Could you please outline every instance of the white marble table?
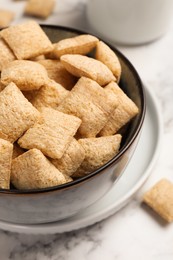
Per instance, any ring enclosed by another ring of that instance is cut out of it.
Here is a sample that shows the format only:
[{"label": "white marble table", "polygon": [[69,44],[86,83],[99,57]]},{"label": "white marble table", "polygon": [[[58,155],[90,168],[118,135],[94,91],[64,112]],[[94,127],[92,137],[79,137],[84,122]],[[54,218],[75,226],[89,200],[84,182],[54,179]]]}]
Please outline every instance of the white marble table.
[{"label": "white marble table", "polygon": [[[172,158],[173,150],[173,82],[173,23],[167,34],[157,41],[147,45],[136,47],[118,47],[130,60],[134,65],[142,78],[150,88],[152,88],[160,103],[164,126],[164,131],[163,144],[159,160],[152,171],[152,175],[144,186],[140,190],[133,200],[123,209],[114,215],[99,223],[81,230],[62,234],[48,235],[29,235],[0,231],[0,260],[6,260],[10,259],[19,260],[48,260],[71,260],[75,259],[84,260],[103,260],[107,259],[112,260],[127,260],[131,259],[136,260],[173,260],[173,224],[166,225],[151,211],[141,206],[140,200],[142,193],[158,180],[164,176],[173,181],[173,162]],[[85,16],[85,4],[86,0],[59,0],[55,12],[45,23],[63,25],[74,27],[91,31],[87,24]],[[25,19],[22,15],[24,1],[0,0],[0,7],[8,8],[17,12],[15,23]]]}]

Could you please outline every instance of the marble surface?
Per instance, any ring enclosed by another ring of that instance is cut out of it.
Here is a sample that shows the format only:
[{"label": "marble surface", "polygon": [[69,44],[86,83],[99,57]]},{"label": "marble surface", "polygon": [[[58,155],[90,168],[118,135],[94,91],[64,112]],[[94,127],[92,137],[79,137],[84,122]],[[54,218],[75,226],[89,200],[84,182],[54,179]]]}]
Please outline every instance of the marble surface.
[{"label": "marble surface", "polygon": [[[165,177],[173,181],[173,162],[172,158],[173,150],[173,113],[173,104],[172,100],[173,94],[173,53],[172,49],[173,43],[173,22],[166,35],[157,41],[143,46],[127,47],[117,46],[131,61],[148,87],[152,89],[159,101],[164,124],[164,132],[162,148],[159,159],[152,171],[151,176],[145,184],[127,206],[116,214],[101,222],[92,226],[73,232],[51,235],[29,235],[0,231],[0,260],[6,260],[10,259],[17,260],[45,260],[49,259],[54,260],[70,260],[74,259],[87,260],[103,260],[107,259],[112,260],[127,260],[131,259],[136,260],[173,260],[173,225],[164,223],[159,217],[146,207],[141,204],[141,197],[144,192],[158,180]],[[63,25],[84,29],[92,32],[88,25],[85,14],[86,0],[59,0],[53,15],[43,23]],[[7,8],[16,11],[16,17],[14,23],[27,19],[22,16],[22,10],[26,1],[20,1],[0,0],[0,8]]]}]

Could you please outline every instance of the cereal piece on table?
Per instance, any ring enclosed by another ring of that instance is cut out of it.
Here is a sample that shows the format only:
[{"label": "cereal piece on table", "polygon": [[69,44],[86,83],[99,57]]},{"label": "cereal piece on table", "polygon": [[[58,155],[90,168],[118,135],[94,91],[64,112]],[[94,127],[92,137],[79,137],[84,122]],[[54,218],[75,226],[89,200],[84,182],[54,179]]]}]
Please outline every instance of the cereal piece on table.
[{"label": "cereal piece on table", "polygon": [[9,189],[10,187],[10,181],[11,165],[13,149],[13,145],[9,142],[5,140],[1,139],[0,140],[0,189]]},{"label": "cereal piece on table", "polygon": [[149,191],[144,194],[143,201],[148,205],[164,219],[168,222],[172,222],[173,220],[173,183],[166,179],[162,179],[152,187]]},{"label": "cereal piece on table", "polygon": [[56,168],[62,172],[62,173],[68,175],[66,176],[70,176],[75,172],[76,172],[79,167],[84,159],[85,157],[85,152],[83,148],[75,138],[73,138],[72,142],[71,142],[63,155],[61,159],[55,159],[57,160],[52,159],[51,161],[55,166]]},{"label": "cereal piece on table", "polygon": [[11,142],[14,142],[29,128],[38,120],[40,119],[40,114],[38,110],[34,107],[32,105],[23,95],[21,91],[19,89],[14,83],[10,83],[4,90],[0,92],[0,138],[6,139],[7,140]]},{"label": "cereal piece on table", "polygon": [[1,71],[3,67],[7,65],[8,63],[16,59],[14,55],[10,49],[4,41],[4,40],[0,38],[0,71]]},{"label": "cereal piece on table", "polygon": [[31,103],[39,110],[40,110],[44,107],[49,107],[56,108],[69,93],[69,91],[64,88],[59,84],[52,80],[49,81],[49,82],[39,89],[34,97],[32,98]]},{"label": "cereal piece on table", "polygon": [[15,142],[13,145],[13,152],[12,159],[14,159],[25,152],[25,150],[21,148],[18,144],[18,143]]},{"label": "cereal piece on table", "polygon": [[108,97],[104,89],[96,82],[88,78],[83,77],[78,80],[78,82],[73,88],[68,95],[58,107],[58,110],[65,113],[74,115],[78,117],[83,121],[79,129],[79,131],[82,137],[95,137],[100,131],[106,123],[111,113],[117,106],[117,99],[113,99]]},{"label": "cereal piece on table", "polygon": [[5,67],[3,69],[1,75],[1,81],[4,85],[8,85],[10,82],[14,82],[18,87],[20,89],[26,91],[37,89],[38,89],[45,84],[46,84],[49,79],[47,73],[46,69],[43,66],[36,62],[25,60],[16,60],[12,62],[11,62]]},{"label": "cereal piece on table", "polygon": [[64,39],[59,41],[58,43],[54,44],[54,48],[53,52],[55,56],[56,57],[58,58],[65,54],[79,54],[84,55],[92,51],[98,42],[99,41],[95,36],[89,35],[85,34],[87,35],[81,35],[71,38]]},{"label": "cereal piece on table", "polygon": [[52,13],[55,5],[55,0],[29,0],[26,2],[25,13],[25,14],[34,16],[39,17],[45,19]]},{"label": "cereal piece on table", "polygon": [[11,181],[14,186],[18,189],[34,189],[50,187],[66,183],[66,179],[63,175],[43,154],[40,150],[35,149],[31,149],[18,157],[12,161]]},{"label": "cereal piece on table", "polygon": [[9,27],[9,28],[5,29],[0,32],[0,36],[5,40],[14,53],[16,57],[20,60],[25,59],[30,59],[37,56],[45,54],[49,52],[53,49],[53,46],[47,36],[38,24],[34,21],[29,21],[22,24]]},{"label": "cereal piece on table", "polygon": [[85,158],[81,165],[78,169],[72,176],[73,177],[81,177],[86,175],[97,169],[102,166],[110,160],[117,154],[119,150],[122,137],[121,135],[117,134],[118,135],[102,137],[94,138],[88,138],[80,139],[77,141],[81,144],[85,151]]},{"label": "cereal piece on table", "polygon": [[77,77],[83,77],[81,76],[87,77],[94,80],[99,84],[101,85],[105,85],[111,82],[112,81],[116,80],[113,74],[108,67],[101,62],[92,58],[86,56],[75,54],[65,54],[67,55],[62,55],[60,59],[67,71],[68,71],[73,75]]},{"label": "cereal piece on table", "polygon": [[36,148],[40,150],[47,156],[54,159],[58,159],[62,157],[64,153],[71,141],[73,136],[74,136],[81,123],[80,119],[74,116],[68,115],[55,110],[51,108],[43,108],[41,113],[44,120],[42,123],[36,124],[31,128],[18,140],[18,144],[23,148],[29,149]]},{"label": "cereal piece on table", "polygon": [[108,121],[104,127],[99,134],[101,136],[110,135],[114,134],[122,127],[129,122],[132,118],[138,114],[139,110],[135,103],[129,98],[115,82],[112,82],[109,84],[104,88],[108,95],[117,97],[118,101],[118,107],[112,112]]},{"label": "cereal piece on table", "polygon": [[55,81],[60,84],[65,88],[69,90],[71,90],[74,86],[77,80],[76,81],[76,77],[75,77],[66,70],[61,62],[58,60],[44,59],[46,60],[40,60],[39,63],[44,66],[47,71],[49,78]]},{"label": "cereal piece on table", "polygon": [[8,27],[14,18],[14,12],[8,11],[10,10],[4,10],[0,9],[0,28]]},{"label": "cereal piece on table", "polygon": [[117,82],[119,82],[121,74],[121,65],[118,58],[113,50],[109,49],[111,48],[103,42],[101,41],[99,41],[96,46],[96,59],[100,61],[106,65],[112,72],[113,73],[117,80]]}]

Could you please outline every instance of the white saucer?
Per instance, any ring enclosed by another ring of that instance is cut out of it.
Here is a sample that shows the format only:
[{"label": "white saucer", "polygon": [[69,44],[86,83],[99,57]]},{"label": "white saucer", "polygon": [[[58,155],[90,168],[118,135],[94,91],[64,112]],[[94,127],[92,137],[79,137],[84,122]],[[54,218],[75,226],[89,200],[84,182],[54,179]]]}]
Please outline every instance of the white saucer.
[{"label": "white saucer", "polygon": [[47,224],[31,225],[21,225],[4,222],[0,220],[0,228],[4,230],[15,232],[33,234],[46,234],[61,233],[74,230],[88,226],[100,221],[115,213],[125,205],[139,189],[149,176],[152,168],[157,159],[159,154],[162,135],[163,130],[162,127],[162,121],[160,117],[159,108],[156,100],[154,96],[150,90],[146,88],[147,108],[143,131],[138,145],[132,159],[127,168],[120,179],[109,192],[101,199],[96,203],[90,207],[86,209],[79,214],[75,216],[62,221],[55,222]]}]

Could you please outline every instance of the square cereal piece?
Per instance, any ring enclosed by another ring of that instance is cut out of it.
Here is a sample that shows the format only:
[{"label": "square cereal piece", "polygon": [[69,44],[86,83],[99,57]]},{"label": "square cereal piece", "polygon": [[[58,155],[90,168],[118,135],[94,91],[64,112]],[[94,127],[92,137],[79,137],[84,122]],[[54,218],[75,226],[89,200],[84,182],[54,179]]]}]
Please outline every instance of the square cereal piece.
[{"label": "square cereal piece", "polygon": [[4,66],[5,66],[10,62],[16,59],[16,58],[13,53],[4,41],[4,40],[0,38],[0,72]]},{"label": "square cereal piece", "polygon": [[77,170],[83,161],[85,157],[85,152],[83,148],[75,138],[74,137],[64,153],[61,159],[52,159],[51,161],[59,171],[68,176],[70,176],[77,171]]},{"label": "square cereal piece", "polygon": [[172,222],[173,220],[173,183],[166,179],[162,179],[152,187],[149,191],[144,194],[143,201],[148,205],[164,219],[168,222]]},{"label": "square cereal piece", "polygon": [[30,59],[46,53],[50,52],[53,48],[52,44],[44,32],[38,24],[34,21],[29,21],[22,24],[9,27],[9,28],[5,29],[0,32],[1,37],[5,40],[14,53],[16,57],[20,60],[25,59]]},{"label": "square cereal piece", "polygon": [[108,97],[104,89],[96,82],[88,78],[82,77],[78,81],[69,94],[58,107],[58,110],[65,113],[74,115],[78,117],[83,121],[79,129],[79,134],[80,132],[81,137],[95,137],[101,130],[108,120],[111,113],[117,106],[117,98],[113,99]]},{"label": "square cereal piece", "polygon": [[40,150],[35,149],[31,149],[18,157],[12,161],[11,182],[18,189],[34,189],[50,187],[66,183],[66,179],[60,171],[44,156]]},{"label": "square cereal piece", "polygon": [[80,143],[83,148],[85,152],[85,157],[81,165],[78,169],[72,176],[73,177],[81,177],[87,175],[102,166],[110,160],[117,154],[119,150],[122,137],[121,135],[117,134],[118,135],[103,137],[93,138],[89,138],[79,139],[78,142]]},{"label": "square cereal piece", "polygon": [[26,3],[25,10],[25,14],[34,16],[39,17],[45,19],[51,14],[54,8],[55,4],[55,0],[28,0]]},{"label": "square cereal piece", "polygon": [[66,70],[62,63],[58,60],[44,59],[46,60],[40,60],[39,63],[44,66],[47,71],[49,78],[55,81],[60,84],[65,88],[70,91],[77,81],[77,78],[75,77]]},{"label": "square cereal piece", "polygon": [[116,78],[117,80],[117,82],[119,82],[121,75],[121,65],[119,60],[114,51],[111,50],[110,47],[103,42],[101,41],[99,41],[96,46],[96,59],[100,61],[106,65],[112,72]]},{"label": "square cereal piece", "polygon": [[36,124],[31,128],[18,140],[18,144],[23,148],[28,149],[36,148],[40,150],[47,156],[54,159],[60,159],[63,155],[80,125],[82,121],[77,117],[65,114],[55,110],[51,108],[43,108],[41,113],[44,120],[42,123]]},{"label": "square cereal piece", "polygon": [[13,145],[9,142],[5,140],[1,139],[0,140],[0,189],[9,189],[10,187],[10,183],[11,165],[13,149]]},{"label": "square cereal piece", "polygon": [[95,36],[89,35],[85,34],[87,35],[80,35],[75,37],[64,39],[55,44],[54,43],[54,48],[53,52],[55,56],[56,57],[58,58],[65,54],[78,54],[85,55],[93,50],[96,45],[98,42],[99,41]]},{"label": "square cereal piece", "polygon": [[8,85],[11,82],[15,83],[21,91],[22,90],[27,91],[32,90],[36,90],[47,83],[49,80],[46,69],[40,64],[36,62],[25,60],[16,60],[12,62],[11,62],[6,66],[2,69],[1,76],[1,81],[4,85]]},{"label": "square cereal piece", "polygon": [[113,74],[108,67],[101,62],[93,58],[81,55],[75,54],[67,54],[61,56],[60,59],[62,63],[68,72],[77,77],[83,77],[81,76],[87,77],[95,81],[102,86],[107,84],[111,82],[111,81],[115,81],[116,79]]},{"label": "square cereal piece", "polygon": [[135,103],[131,100],[115,82],[112,82],[109,84],[104,88],[108,95],[116,97],[118,101],[118,105],[116,109],[112,112],[108,121],[104,127],[99,134],[101,136],[111,135],[117,133],[117,131],[130,121],[130,120],[138,114],[139,110]]},{"label": "square cereal piece", "polygon": [[10,83],[4,90],[0,92],[0,138],[6,139],[7,140],[11,142],[14,142],[29,128],[38,120],[40,119],[40,114],[38,110],[34,107],[32,105],[23,95],[21,91],[17,87],[14,83]]},{"label": "square cereal piece", "polygon": [[8,27],[14,18],[14,12],[8,11],[10,10],[4,10],[0,9],[0,28]]},{"label": "square cereal piece", "polygon": [[40,112],[42,108],[47,107],[57,108],[57,107],[62,101],[69,93],[69,91],[64,88],[59,84],[52,80],[49,81],[49,82],[39,89],[34,97],[32,98],[31,102]]}]

